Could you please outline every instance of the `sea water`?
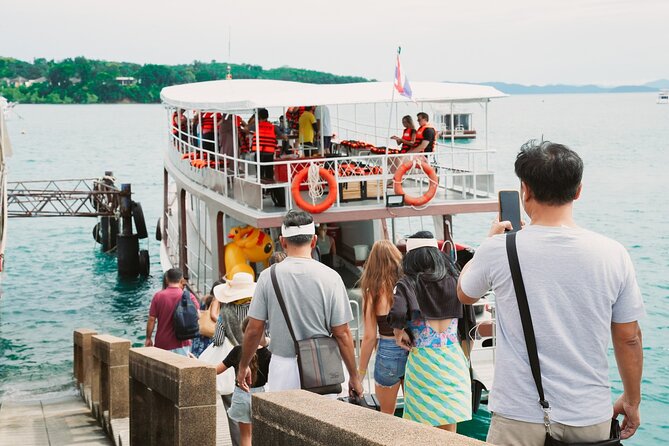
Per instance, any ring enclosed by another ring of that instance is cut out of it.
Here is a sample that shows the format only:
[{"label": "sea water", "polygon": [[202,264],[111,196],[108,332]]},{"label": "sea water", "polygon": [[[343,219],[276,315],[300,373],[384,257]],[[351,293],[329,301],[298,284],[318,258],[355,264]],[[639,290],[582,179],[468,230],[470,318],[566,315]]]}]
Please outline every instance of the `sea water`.
[{"label": "sea water", "polygon": [[[148,306],[153,293],[160,287],[158,245],[152,235],[162,207],[163,150],[167,142],[167,116],[160,105],[20,105],[8,125],[15,152],[9,163],[10,180],[100,177],[107,170],[113,171],[119,183],[131,183],[135,201],[141,202],[151,237],[139,243],[151,253],[151,276],[146,279],[123,280],[117,277],[115,257],[101,253],[91,234],[95,219],[80,218],[18,218],[10,220],[0,302],[0,400],[23,400],[40,396],[72,392],[72,331],[84,327],[130,339],[135,347],[143,345]],[[664,337],[669,335],[669,233],[666,227],[669,214],[667,167],[669,163],[669,106],[655,105],[655,94],[603,94],[595,95],[545,95],[517,96],[493,101],[489,107],[489,144],[497,150],[494,162],[497,189],[518,189],[518,181],[513,172],[513,161],[520,145],[530,138],[542,138],[566,144],[578,151],[585,161],[584,187],[581,199],[576,202],[575,213],[578,224],[621,241],[632,256],[648,314],[642,322],[645,351],[641,429],[629,444],[647,445],[662,444],[669,433],[669,372],[668,348]],[[455,216],[454,229],[456,241],[477,246],[487,233],[493,214]],[[485,435],[488,419],[484,410],[466,429],[480,438]],[[610,353],[613,392],[620,394],[621,384]],[[414,217],[404,231],[415,230],[425,223]],[[569,342],[586,343],[586,338]]]}]

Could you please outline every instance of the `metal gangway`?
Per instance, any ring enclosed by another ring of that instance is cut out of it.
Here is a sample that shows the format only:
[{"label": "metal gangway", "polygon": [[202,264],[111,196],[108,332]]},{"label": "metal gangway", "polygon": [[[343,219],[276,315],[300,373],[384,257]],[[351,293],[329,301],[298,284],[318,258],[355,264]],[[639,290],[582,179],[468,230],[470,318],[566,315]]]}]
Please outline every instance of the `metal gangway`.
[{"label": "metal gangway", "polygon": [[118,217],[122,191],[114,183],[114,178],[108,171],[105,176],[98,178],[19,181],[7,183],[7,214],[9,218],[28,217]]}]

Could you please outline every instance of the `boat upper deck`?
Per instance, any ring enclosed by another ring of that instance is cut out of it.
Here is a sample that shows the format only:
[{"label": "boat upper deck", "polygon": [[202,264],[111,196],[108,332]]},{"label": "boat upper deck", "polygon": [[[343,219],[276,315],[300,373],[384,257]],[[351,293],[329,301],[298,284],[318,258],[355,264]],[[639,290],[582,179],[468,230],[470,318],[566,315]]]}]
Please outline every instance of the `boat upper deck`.
[{"label": "boat upper deck", "polygon": [[[490,98],[505,96],[491,87],[437,83],[416,83],[414,101],[392,98],[392,84],[376,83],[320,86],[274,81],[218,81],[166,88],[161,94],[168,110],[170,140],[165,153],[165,167],[170,176],[192,192],[221,203],[227,214],[258,228],[280,226],[282,215],[297,204],[318,205],[328,197],[333,204],[314,216],[317,222],[353,221],[423,215],[438,215],[494,211],[496,206],[493,165],[495,151],[487,147],[487,104]],[[248,126],[248,134],[258,133],[258,109],[267,107],[271,117],[286,116],[289,105],[306,104],[332,108],[332,143],[327,145],[323,139],[313,147],[298,142],[296,133],[279,142],[277,153],[270,161],[260,159],[259,152],[246,148],[237,124],[242,113],[251,112],[257,124]],[[433,153],[397,153],[397,146],[387,138],[392,134],[401,134],[401,114],[426,110],[435,114],[447,110],[452,115],[473,104],[475,109],[484,112],[484,137],[481,143],[456,144],[455,139],[437,141]],[[424,204],[410,206],[408,202],[433,191],[433,196]],[[216,132],[203,132],[200,124],[206,114]],[[231,152],[223,150],[225,134],[234,139]],[[409,168],[402,178],[394,178],[397,170],[407,163]],[[315,166],[308,175],[302,170]],[[270,168],[273,175],[262,174]],[[224,125],[233,126],[226,133]]]}]

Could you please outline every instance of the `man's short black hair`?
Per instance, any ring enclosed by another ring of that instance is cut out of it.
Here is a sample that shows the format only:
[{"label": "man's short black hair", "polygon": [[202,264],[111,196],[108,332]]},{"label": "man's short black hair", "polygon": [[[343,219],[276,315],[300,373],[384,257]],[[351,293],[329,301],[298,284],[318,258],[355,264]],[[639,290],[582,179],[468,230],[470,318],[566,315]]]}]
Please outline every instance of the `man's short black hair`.
[{"label": "man's short black hair", "polygon": [[269,117],[269,113],[267,109],[263,108],[259,108],[258,111],[258,118],[261,120],[267,120]]},{"label": "man's short black hair", "polygon": [[576,152],[561,144],[544,141],[530,140],[522,146],[515,162],[515,173],[530,189],[538,202],[551,205],[561,205],[566,204],[574,200],[582,180],[583,168],[583,161]]},{"label": "man's short black hair", "polygon": [[181,270],[178,268],[172,268],[168,270],[167,270],[165,274],[165,282],[169,284],[172,284],[180,282],[183,278],[183,274]]},{"label": "man's short black hair", "polygon": [[[284,216],[283,225],[287,227],[296,226],[303,226],[314,222],[311,215],[305,211],[292,209]],[[290,237],[284,237],[287,243],[296,246],[303,246],[311,243],[313,236],[311,235],[298,235]]]},{"label": "man's short black hair", "polygon": [[427,113],[423,112],[419,112],[417,115],[417,118],[421,118],[427,121],[429,121],[429,115]]}]

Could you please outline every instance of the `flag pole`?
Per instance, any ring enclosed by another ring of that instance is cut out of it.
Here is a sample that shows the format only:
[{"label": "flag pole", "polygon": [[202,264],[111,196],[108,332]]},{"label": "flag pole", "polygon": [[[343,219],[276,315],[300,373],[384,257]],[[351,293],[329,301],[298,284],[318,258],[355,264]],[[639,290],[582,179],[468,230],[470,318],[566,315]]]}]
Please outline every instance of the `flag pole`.
[{"label": "flag pole", "polygon": [[[390,131],[392,120],[393,109],[395,92],[395,86],[393,81],[392,90],[391,101],[390,105],[389,120],[387,134],[388,136],[390,133]],[[397,56],[398,58],[401,52],[401,46],[399,46],[397,50]],[[386,158],[387,160],[388,150],[388,146],[387,144],[385,154],[386,154]],[[387,136],[388,140],[391,137]],[[396,64],[396,71],[397,69],[398,68]]]}]

